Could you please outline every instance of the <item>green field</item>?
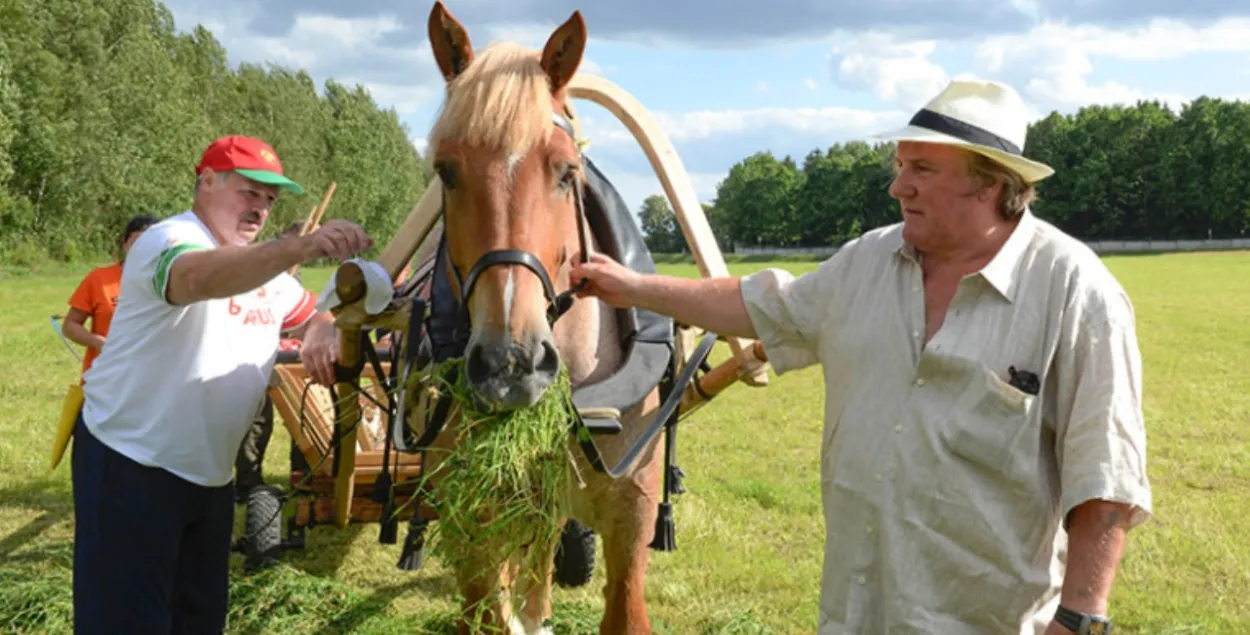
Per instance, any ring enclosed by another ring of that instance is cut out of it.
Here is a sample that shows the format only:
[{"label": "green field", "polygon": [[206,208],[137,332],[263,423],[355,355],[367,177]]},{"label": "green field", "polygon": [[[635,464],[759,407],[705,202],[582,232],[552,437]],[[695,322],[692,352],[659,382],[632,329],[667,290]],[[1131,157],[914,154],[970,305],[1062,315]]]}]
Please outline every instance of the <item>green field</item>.
[{"label": "green field", "polygon": [[[1145,369],[1145,407],[1157,518],[1132,534],[1111,604],[1117,633],[1161,635],[1188,633],[1229,634],[1250,632],[1250,540],[1236,519],[1250,517],[1250,375],[1245,364],[1250,350],[1250,258],[1240,252],[1120,257],[1106,259],[1135,300]],[[772,388],[735,387],[682,424],[677,461],[686,472],[686,493],[676,501],[678,551],[652,554],[648,583],[649,608],[659,633],[810,633],[814,630],[823,534],[818,483],[821,395],[819,369],[810,369],[773,380]],[[49,473],[48,449],[65,386],[77,378],[78,364],[51,330],[49,315],[61,312],[83,270],[0,276],[6,302],[0,317],[0,540],[0,633],[69,633],[72,514],[68,461]],[[394,567],[401,545],[378,545],[376,524],[343,531],[324,526],[309,532],[306,551],[286,553],[284,565],[251,578],[243,576],[237,554],[229,633],[444,633],[456,600],[452,579],[430,557],[420,572],[401,572]],[[556,590],[557,633],[595,633],[603,579],[601,563],[595,580],[579,590]],[[270,481],[284,485],[287,436],[280,426],[271,442],[266,473]],[[318,291],[329,271],[305,271],[305,282]],[[775,263],[798,273],[816,267],[811,261]],[[665,264],[664,271],[696,276],[693,265]],[[770,263],[736,263],[731,273],[747,273]]]}]

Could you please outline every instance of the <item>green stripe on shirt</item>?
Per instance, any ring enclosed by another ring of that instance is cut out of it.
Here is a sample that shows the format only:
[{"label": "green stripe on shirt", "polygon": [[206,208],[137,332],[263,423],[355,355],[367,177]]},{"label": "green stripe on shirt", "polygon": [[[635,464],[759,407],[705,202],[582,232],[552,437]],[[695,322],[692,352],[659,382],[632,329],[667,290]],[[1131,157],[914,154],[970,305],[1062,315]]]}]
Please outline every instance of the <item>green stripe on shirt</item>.
[{"label": "green stripe on shirt", "polygon": [[158,259],[156,269],[153,278],[153,288],[158,297],[166,299],[165,291],[167,287],[169,271],[175,258],[185,252],[194,250],[209,249],[206,245],[192,243],[175,245],[162,251]]}]

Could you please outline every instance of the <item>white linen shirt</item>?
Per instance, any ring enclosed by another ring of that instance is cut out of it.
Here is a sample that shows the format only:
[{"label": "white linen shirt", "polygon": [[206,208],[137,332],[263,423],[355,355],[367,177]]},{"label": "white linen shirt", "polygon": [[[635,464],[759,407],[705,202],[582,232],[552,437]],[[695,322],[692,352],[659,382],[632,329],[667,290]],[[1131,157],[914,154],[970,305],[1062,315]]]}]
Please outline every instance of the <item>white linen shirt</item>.
[{"label": "white linen shirt", "polygon": [[[1074,506],[1094,498],[1133,504],[1133,527],[1152,514],[1141,398],[1141,364],[1132,305],[1118,282],[1088,247],[1027,211],[1009,239],[986,268],[961,280],[942,327],[926,347],[923,274],[915,250],[902,240],[901,223],[872,231],[847,244],[813,272],[797,277],[772,268],[743,278],[740,288],[750,317],[777,374],[819,363],[824,371],[826,402],[821,458],[822,499],[827,531],[819,608],[819,635],[1002,635],[1040,635],[1053,617],[1062,585],[1066,542],[1061,521]],[[1009,385],[1011,369],[1035,373],[1042,387],[1035,396]]]}]

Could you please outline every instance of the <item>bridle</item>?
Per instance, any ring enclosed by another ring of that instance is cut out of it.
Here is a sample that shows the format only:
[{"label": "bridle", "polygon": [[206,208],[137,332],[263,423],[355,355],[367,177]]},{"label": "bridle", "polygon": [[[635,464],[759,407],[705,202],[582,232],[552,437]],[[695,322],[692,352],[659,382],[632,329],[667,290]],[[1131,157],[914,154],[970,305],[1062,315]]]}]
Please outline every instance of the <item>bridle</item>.
[{"label": "bridle", "polygon": [[[480,257],[462,280],[458,267],[451,260],[448,252],[448,268],[455,277],[459,298],[459,314],[457,318],[457,328],[468,328],[469,321],[467,300],[483,271],[492,266],[507,264],[521,265],[531,270],[541,280],[548,303],[547,316],[549,326],[553,326],[572,306],[576,294],[587,285],[585,279],[567,290],[557,294],[551,278],[539,258],[527,251],[516,249],[501,249],[487,252]],[[585,212],[583,186],[579,173],[573,184],[582,263],[589,262],[592,241]],[[582,154],[574,129],[569,119],[557,111],[553,116],[554,124],[568,134],[578,148],[579,164]],[[446,226],[446,194],[444,189],[443,204],[444,226]]]}]

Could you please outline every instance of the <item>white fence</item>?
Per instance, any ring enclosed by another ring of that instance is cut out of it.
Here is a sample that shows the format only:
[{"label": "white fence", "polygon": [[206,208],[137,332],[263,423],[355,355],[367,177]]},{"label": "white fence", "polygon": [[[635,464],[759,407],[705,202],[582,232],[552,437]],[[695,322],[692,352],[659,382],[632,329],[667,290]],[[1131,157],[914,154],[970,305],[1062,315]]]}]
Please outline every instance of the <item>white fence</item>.
[{"label": "white fence", "polygon": [[[1250,238],[1232,239],[1184,240],[1119,240],[1091,241],[1086,242],[1093,250],[1101,254],[1128,253],[1159,253],[1193,251],[1209,251],[1250,250]],[[735,246],[733,253],[743,255],[781,256],[796,255],[831,256],[839,247],[830,245],[811,247],[761,247]]]}]

